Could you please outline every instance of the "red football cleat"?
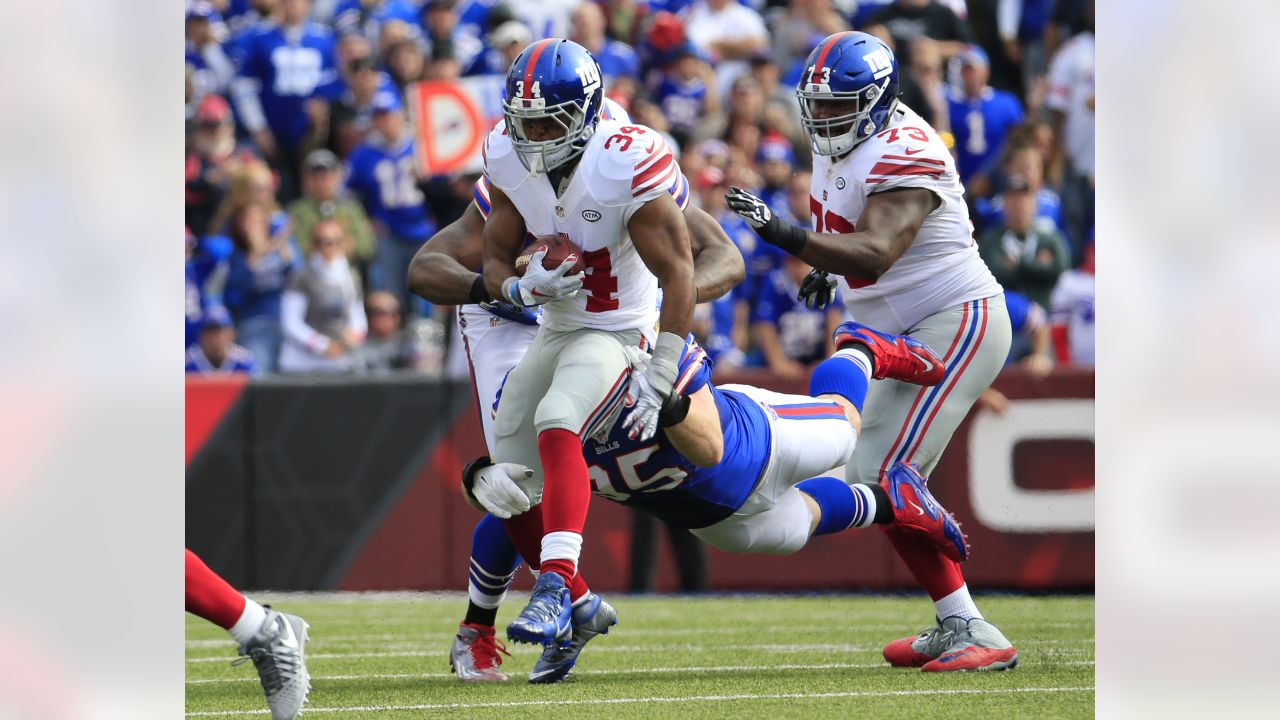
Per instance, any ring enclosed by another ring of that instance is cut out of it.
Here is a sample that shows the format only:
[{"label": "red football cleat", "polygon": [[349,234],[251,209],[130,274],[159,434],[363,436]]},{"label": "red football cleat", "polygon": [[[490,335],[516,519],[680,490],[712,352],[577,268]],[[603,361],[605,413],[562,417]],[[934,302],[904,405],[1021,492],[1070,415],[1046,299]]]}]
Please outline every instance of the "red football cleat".
[{"label": "red football cleat", "polygon": [[890,498],[894,519],[887,527],[891,531],[903,532],[925,537],[943,554],[954,561],[961,562],[967,559],[969,552],[968,543],[959,525],[931,494],[927,488],[926,481],[914,464],[898,462],[894,464],[881,479],[880,484]]},{"label": "red football cleat", "polygon": [[873,357],[874,367],[872,377],[876,379],[888,378],[924,386],[936,385],[944,379],[946,368],[942,360],[924,343],[909,337],[880,332],[860,323],[849,321],[840,325],[833,334],[834,344],[838,350],[852,343],[863,345],[870,351]]},{"label": "red football cleat", "polygon": [[938,627],[923,631],[918,635],[895,640],[883,648],[884,659],[894,667],[921,667],[942,654],[950,646],[951,637]]}]

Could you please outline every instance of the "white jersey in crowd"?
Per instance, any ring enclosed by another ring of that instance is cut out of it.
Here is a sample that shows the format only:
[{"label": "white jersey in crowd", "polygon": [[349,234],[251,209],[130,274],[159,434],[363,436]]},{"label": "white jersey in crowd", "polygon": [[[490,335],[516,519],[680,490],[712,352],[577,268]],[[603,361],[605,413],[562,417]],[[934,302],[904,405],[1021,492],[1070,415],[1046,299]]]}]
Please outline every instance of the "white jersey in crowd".
[{"label": "white jersey in crowd", "polygon": [[657,279],[647,268],[631,241],[627,225],[633,214],[646,203],[668,192],[687,205],[687,183],[665,139],[648,127],[601,119],[563,193],[558,198],[546,174],[529,172],[522,164],[503,127],[495,127],[485,142],[485,176],[512,201],[524,220],[528,233],[534,237],[561,233],[581,247],[587,269],[582,290],[575,297],[543,305],[542,324],[554,330],[570,330],[584,327],[605,330],[625,330],[651,327],[657,322]]},{"label": "white jersey in crowd", "polygon": [[1077,269],[1065,272],[1059,278],[1051,295],[1050,317],[1053,324],[1066,324],[1071,363],[1089,366],[1095,365],[1095,277],[1093,273]]},{"label": "white jersey in crowd", "polygon": [[942,204],[929,214],[908,250],[876,281],[851,276],[840,279],[840,289],[853,319],[893,334],[904,334],[927,316],[964,303],[1001,294],[1002,289],[979,256],[961,185],[952,156],[934,130],[915,112],[901,103],[885,130],[859,144],[851,153],[837,160],[827,156],[814,155],[810,205],[815,231],[835,234],[853,233],[870,194],[896,188],[926,188],[936,193]]}]

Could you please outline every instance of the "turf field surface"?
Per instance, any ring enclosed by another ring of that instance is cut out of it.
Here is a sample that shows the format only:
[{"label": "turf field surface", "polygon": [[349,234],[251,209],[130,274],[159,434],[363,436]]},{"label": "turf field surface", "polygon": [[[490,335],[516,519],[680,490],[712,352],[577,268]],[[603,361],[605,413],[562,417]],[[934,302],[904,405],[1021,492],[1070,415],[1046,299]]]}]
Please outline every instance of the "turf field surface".
[{"label": "turf field surface", "polygon": [[[879,653],[884,643],[926,627],[932,607],[920,597],[852,595],[716,595],[693,597],[607,596],[619,612],[620,624],[588,645],[569,679],[557,685],[530,685],[524,680],[540,649],[511,643],[502,669],[512,677],[507,683],[462,685],[449,672],[448,651],[467,602],[464,594],[255,594],[256,599],[305,618],[311,625],[307,656],[313,687],[305,717],[399,720],[426,717],[491,718],[551,717],[620,720],[626,718],[825,718],[856,715],[881,718],[1092,717],[1094,697],[1094,601],[1092,596],[1027,597],[1006,595],[978,597],[979,605],[1019,649],[1020,667],[1010,672],[923,674],[919,670],[889,668]],[[230,667],[236,649],[225,631],[188,614],[186,630],[187,717],[268,717],[252,663]],[[512,592],[498,618],[499,634],[523,605],[526,595]]]}]

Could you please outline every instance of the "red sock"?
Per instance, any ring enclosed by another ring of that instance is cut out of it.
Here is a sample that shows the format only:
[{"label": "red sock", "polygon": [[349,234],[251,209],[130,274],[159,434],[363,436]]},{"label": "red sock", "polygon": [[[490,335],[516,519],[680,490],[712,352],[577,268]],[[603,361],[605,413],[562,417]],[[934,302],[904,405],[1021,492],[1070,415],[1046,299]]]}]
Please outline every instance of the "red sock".
[{"label": "red sock", "polygon": [[961,587],[965,583],[959,564],[942,555],[928,540],[886,529],[885,534],[889,539],[895,550],[919,583],[935,601],[950,594]]},{"label": "red sock", "polygon": [[[505,526],[513,544],[529,566],[535,570],[540,570],[539,556],[541,549],[541,538],[543,534],[543,527],[541,511],[542,506],[539,505],[524,513],[504,521]],[[576,573],[569,583],[571,601],[576,601],[589,592],[589,587],[581,573]]]},{"label": "red sock", "polygon": [[[590,499],[590,481],[580,438],[572,432],[562,429],[548,429],[538,434],[539,455],[543,466],[544,490],[542,506],[544,517],[544,535],[555,532],[582,533]],[[577,558],[557,558],[540,563],[544,572],[555,572],[563,577],[568,585],[576,574]]]},{"label": "red sock", "polygon": [[230,630],[240,618],[244,611],[246,601],[245,597],[214,572],[198,557],[188,549],[186,550],[185,571],[186,610],[225,629]]}]

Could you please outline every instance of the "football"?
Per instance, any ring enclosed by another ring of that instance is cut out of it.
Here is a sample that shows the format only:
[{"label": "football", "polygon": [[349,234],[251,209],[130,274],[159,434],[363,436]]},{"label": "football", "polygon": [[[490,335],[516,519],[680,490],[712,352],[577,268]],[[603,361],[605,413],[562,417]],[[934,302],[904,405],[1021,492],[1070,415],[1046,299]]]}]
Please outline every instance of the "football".
[{"label": "football", "polygon": [[517,276],[523,276],[533,255],[542,247],[547,247],[547,253],[543,260],[544,269],[553,270],[557,268],[566,260],[572,258],[576,261],[569,274],[575,274],[581,272],[585,269],[581,248],[564,234],[556,234],[538,237],[527,245],[524,252],[515,260],[515,269]]}]

